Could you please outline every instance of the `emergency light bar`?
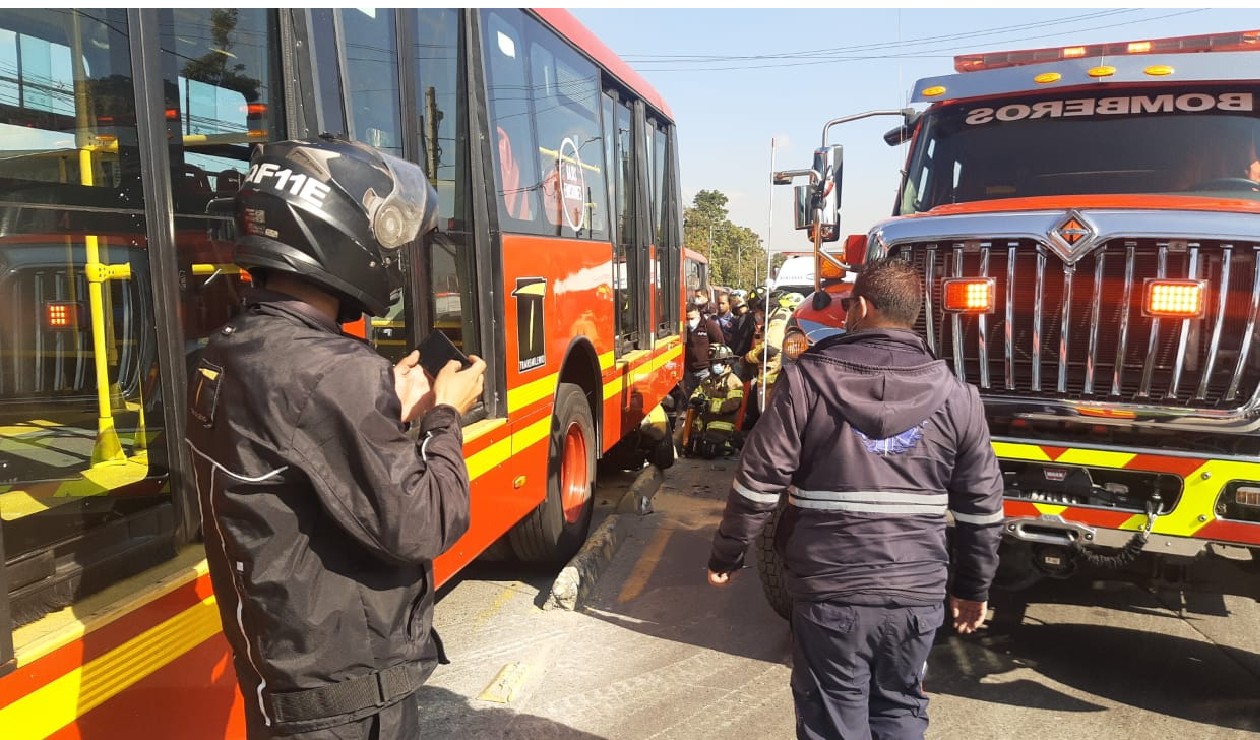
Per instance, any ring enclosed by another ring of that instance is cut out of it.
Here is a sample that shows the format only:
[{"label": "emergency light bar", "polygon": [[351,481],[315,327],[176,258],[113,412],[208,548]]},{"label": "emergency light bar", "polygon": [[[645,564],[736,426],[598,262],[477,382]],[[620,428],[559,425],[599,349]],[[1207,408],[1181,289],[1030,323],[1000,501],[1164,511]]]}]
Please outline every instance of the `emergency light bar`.
[{"label": "emergency light bar", "polygon": [[1194,53],[1216,51],[1249,51],[1260,50],[1260,30],[1249,30],[1138,41],[1012,51],[975,53],[955,56],[954,67],[957,73],[995,69],[1097,56],[1120,56],[1146,54]]},{"label": "emergency light bar", "polygon": [[58,301],[45,303],[45,327],[51,330],[64,330],[77,329],[81,327],[79,306],[77,302]]},{"label": "emergency light bar", "polygon": [[995,278],[948,278],[943,281],[943,308],[948,313],[982,314],[993,313],[995,306]]},{"label": "emergency light bar", "polygon": [[1205,280],[1148,278],[1144,282],[1143,316],[1157,318],[1188,319],[1201,318],[1204,313],[1204,298]]}]

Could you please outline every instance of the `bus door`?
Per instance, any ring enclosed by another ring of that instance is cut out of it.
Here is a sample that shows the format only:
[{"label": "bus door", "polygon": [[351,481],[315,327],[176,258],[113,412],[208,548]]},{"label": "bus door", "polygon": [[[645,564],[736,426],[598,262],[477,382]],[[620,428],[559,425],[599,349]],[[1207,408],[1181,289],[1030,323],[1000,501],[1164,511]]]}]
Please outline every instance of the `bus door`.
[{"label": "bus door", "polygon": [[642,257],[642,244],[646,235],[640,233],[637,179],[632,102],[622,98],[616,90],[606,90],[604,101],[605,138],[611,150],[609,157],[611,174],[610,181],[615,219],[613,276],[614,282],[616,349],[617,357],[648,346],[642,324],[644,312],[646,266]]}]

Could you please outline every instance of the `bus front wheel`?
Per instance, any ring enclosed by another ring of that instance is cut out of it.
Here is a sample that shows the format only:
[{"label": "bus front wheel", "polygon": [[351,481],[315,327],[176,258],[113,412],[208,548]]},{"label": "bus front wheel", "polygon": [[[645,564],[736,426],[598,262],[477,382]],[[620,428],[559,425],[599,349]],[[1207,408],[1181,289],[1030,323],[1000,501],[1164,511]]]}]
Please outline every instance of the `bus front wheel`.
[{"label": "bus front wheel", "polygon": [[523,562],[542,563],[561,563],[567,561],[583,545],[589,528],[593,511],[596,462],[596,439],[591,411],[581,387],[571,383],[561,383],[558,388],[550,436],[547,489],[544,501],[510,531],[509,540],[517,558]]}]

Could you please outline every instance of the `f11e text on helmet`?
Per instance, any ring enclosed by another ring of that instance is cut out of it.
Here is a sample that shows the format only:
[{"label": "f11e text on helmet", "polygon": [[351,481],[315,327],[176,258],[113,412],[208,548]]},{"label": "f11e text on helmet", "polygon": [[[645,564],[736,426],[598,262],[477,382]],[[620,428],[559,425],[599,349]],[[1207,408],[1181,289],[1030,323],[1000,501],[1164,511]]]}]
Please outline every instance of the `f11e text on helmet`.
[{"label": "f11e text on helmet", "polygon": [[436,226],[438,195],[419,166],[386,154],[364,144],[327,137],[260,144],[251,157],[250,168],[235,199],[239,234],[236,246],[236,262],[252,272],[277,270],[295,274],[342,299],[338,319],[351,320],[361,314],[384,315],[402,282],[398,250]]}]

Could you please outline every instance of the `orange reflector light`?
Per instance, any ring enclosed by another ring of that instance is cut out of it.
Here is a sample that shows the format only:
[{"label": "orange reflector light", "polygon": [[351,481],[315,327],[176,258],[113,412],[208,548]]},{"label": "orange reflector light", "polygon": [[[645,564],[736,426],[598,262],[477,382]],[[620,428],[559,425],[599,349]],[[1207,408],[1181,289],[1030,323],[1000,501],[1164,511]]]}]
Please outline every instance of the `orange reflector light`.
[{"label": "orange reflector light", "polygon": [[781,351],[790,359],[794,360],[809,347],[809,343],[807,337],[798,330],[794,329],[786,333],[782,343]]},{"label": "orange reflector light", "polygon": [[1062,74],[1055,72],[1048,72],[1037,75],[1034,79],[1034,82],[1041,84],[1048,84],[1060,81],[1062,78]]},{"label": "orange reflector light", "polygon": [[943,95],[946,91],[946,87],[937,85],[939,86],[933,86],[923,89],[922,94],[926,97],[933,97]]},{"label": "orange reflector light", "polygon": [[75,302],[50,302],[45,304],[45,323],[47,328],[53,330],[59,330],[76,329],[80,327],[79,318],[79,304]]},{"label": "orange reflector light", "polygon": [[1203,317],[1204,309],[1204,280],[1147,278],[1145,281],[1144,290],[1143,315],[1156,318],[1190,319]]},{"label": "orange reflector light", "polygon": [[1116,69],[1114,66],[1104,65],[1091,68],[1087,72],[1088,76],[1095,78],[1105,77],[1114,75],[1116,73]]},{"label": "orange reflector light", "polygon": [[1235,492],[1235,500],[1237,504],[1245,506],[1260,508],[1260,488],[1252,487],[1239,487]]},{"label": "orange reflector light", "polygon": [[847,271],[825,258],[819,260],[819,275],[821,280],[835,280],[844,278]]},{"label": "orange reflector light", "polygon": [[165,117],[167,121],[178,121],[180,118],[180,110],[172,108],[165,109]]},{"label": "orange reflector light", "polygon": [[943,307],[946,312],[976,314],[994,312],[995,278],[950,278],[943,281]]},{"label": "orange reflector light", "polygon": [[1153,65],[1145,68],[1144,73],[1150,76],[1167,76],[1173,74],[1175,70],[1171,65]]},{"label": "orange reflector light", "polygon": [[1105,408],[1081,407],[1076,410],[1080,415],[1097,418],[1118,419],[1132,420],[1136,418],[1136,414],[1131,411]]}]

